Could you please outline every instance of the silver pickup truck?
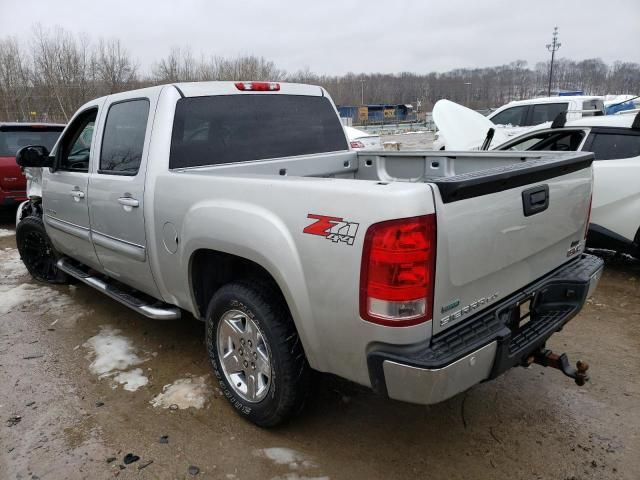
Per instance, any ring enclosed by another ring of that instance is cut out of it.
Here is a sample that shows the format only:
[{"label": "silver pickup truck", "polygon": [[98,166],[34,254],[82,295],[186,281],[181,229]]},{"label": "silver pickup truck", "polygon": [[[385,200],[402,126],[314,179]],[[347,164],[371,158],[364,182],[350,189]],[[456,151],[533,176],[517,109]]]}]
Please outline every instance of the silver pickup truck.
[{"label": "silver pickup truck", "polygon": [[46,282],[82,281],[149,318],[177,319],[187,312],[206,323],[206,343],[210,361],[226,397],[239,413],[261,426],[274,426],[299,410],[310,388],[310,369],[336,374],[398,400],[423,404],[440,402],[518,365],[540,364],[558,368],[581,384],[587,379],[585,363],[571,368],[566,357],[544,349],[546,340],[577,314],[599,280],[603,261],[583,253],[592,189],[592,153],[433,152],[351,152],[334,105],[326,91],[318,86],[261,82],[210,82],[167,85],[111,95],[87,103],[74,115],[51,153],[39,145],[21,149],[17,162],[29,171],[31,199],[20,207],[17,234],[18,251],[32,276]]}]

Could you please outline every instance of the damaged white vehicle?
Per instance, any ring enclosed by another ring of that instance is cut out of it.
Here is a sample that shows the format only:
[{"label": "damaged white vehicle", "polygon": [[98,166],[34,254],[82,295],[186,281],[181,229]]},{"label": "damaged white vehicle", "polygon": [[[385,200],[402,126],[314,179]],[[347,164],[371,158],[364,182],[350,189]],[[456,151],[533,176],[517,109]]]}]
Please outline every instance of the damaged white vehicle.
[{"label": "damaged white vehicle", "polygon": [[[472,110],[449,101],[440,101],[434,108],[434,120],[455,150],[561,151],[589,151],[594,153],[594,186],[591,218],[587,242],[587,247],[610,249],[640,258],[640,180],[640,111],[627,111],[615,115],[583,117],[576,120],[565,121],[571,112],[560,113],[556,120],[531,128],[521,135],[510,139],[487,118]],[[492,140],[490,130],[494,131]]]}]

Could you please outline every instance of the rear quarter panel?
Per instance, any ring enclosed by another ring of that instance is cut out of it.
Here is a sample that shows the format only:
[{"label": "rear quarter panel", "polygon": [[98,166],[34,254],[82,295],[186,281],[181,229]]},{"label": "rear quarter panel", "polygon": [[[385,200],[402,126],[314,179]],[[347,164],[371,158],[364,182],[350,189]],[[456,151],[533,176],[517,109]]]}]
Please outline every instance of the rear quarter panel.
[{"label": "rear quarter panel", "polygon": [[[155,268],[161,287],[172,302],[197,314],[190,288],[190,259],[196,250],[205,248],[232,254],[257,262],[271,274],[282,290],[300,334],[309,362],[313,368],[334,373],[365,385],[369,384],[366,351],[371,342],[412,343],[427,339],[431,333],[431,322],[408,328],[389,328],[365,322],[359,317],[359,285],[363,241],[368,226],[379,221],[427,214],[434,212],[431,186],[424,184],[382,184],[373,181],[321,178],[259,176],[237,176],[167,172],[156,177],[154,204]],[[352,245],[322,236],[303,233],[304,228],[315,222],[308,214],[328,215],[358,224]],[[180,239],[178,251],[173,255],[163,245],[163,227],[168,221],[174,225]]]}]

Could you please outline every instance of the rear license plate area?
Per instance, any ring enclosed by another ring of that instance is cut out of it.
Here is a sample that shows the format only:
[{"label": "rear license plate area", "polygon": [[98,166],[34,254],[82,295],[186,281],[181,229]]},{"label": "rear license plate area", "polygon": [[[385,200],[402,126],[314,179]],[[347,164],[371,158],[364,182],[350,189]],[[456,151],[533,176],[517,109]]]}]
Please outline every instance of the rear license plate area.
[{"label": "rear license plate area", "polygon": [[531,305],[533,300],[533,296],[515,306],[512,312],[512,316],[511,329],[515,334],[523,330],[531,320]]}]

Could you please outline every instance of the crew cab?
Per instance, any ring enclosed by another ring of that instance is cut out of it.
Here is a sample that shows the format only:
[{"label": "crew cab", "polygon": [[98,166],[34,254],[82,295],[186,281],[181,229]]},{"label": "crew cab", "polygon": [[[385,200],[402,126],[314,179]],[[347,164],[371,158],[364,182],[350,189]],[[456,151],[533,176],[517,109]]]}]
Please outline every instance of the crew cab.
[{"label": "crew cab", "polygon": [[22,147],[35,144],[45,146],[50,150],[65,126],[64,125],[54,124],[28,123],[6,123],[0,123],[0,206],[13,206],[26,200],[26,180],[16,162],[16,153]]},{"label": "crew cab", "polygon": [[[577,314],[597,284],[604,264],[600,259],[583,253],[592,189],[592,154],[581,152],[356,152],[351,150],[332,100],[323,87],[267,82],[205,82],[166,85],[110,95],[86,103],[74,116],[50,154],[44,146],[28,146],[18,153],[18,164],[41,172],[41,191],[21,207],[16,236],[21,258],[34,278],[54,283],[76,278],[151,319],[177,319],[188,313],[205,322],[207,353],[224,395],[241,415],[262,426],[275,426],[299,410],[309,390],[309,369],[332,373],[369,387],[393,399],[422,404],[438,403],[515,366],[536,363],[559,368],[581,385],[587,378],[585,364],[572,368],[566,358],[544,349],[546,340]],[[77,147],[90,131],[90,146]]]}]

